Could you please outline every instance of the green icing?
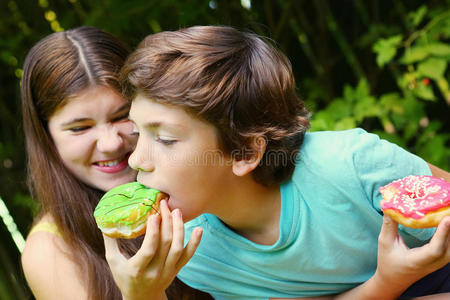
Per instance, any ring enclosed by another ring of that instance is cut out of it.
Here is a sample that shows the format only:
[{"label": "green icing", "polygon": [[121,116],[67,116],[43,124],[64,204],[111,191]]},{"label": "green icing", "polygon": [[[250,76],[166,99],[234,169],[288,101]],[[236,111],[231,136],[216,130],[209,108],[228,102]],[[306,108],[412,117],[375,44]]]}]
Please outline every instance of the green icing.
[{"label": "green icing", "polygon": [[94,212],[94,216],[98,226],[105,226],[112,223],[118,223],[126,225],[130,225],[132,222],[126,220],[132,213],[136,213],[139,215],[136,219],[139,223],[143,223],[146,219],[144,217],[152,210],[152,206],[156,200],[156,196],[161,192],[158,190],[146,187],[137,182],[132,182],[115,187],[106,193],[100,200]]}]

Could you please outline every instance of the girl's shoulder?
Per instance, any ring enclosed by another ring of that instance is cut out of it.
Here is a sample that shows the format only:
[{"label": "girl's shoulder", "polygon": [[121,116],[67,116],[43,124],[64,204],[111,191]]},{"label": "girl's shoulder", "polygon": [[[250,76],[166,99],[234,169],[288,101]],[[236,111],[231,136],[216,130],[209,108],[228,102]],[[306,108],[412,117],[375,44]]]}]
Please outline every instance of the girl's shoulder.
[{"label": "girl's shoulder", "polygon": [[45,299],[60,299],[68,295],[81,295],[85,289],[81,283],[82,278],[78,271],[77,263],[71,259],[71,251],[60,234],[56,234],[50,230],[57,228],[51,216],[44,216],[32,227],[38,230],[31,231],[27,238],[26,243],[21,258],[22,266],[26,280],[36,298]]}]

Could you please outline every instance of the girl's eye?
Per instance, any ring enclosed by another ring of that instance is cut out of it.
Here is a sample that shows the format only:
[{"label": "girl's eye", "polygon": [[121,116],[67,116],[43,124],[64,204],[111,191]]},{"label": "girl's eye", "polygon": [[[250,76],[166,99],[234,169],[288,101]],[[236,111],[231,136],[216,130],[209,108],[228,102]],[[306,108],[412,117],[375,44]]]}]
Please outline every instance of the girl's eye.
[{"label": "girl's eye", "polygon": [[158,142],[164,145],[169,146],[175,144],[177,141],[178,140],[162,139],[161,137],[157,137],[156,140]]},{"label": "girl's eye", "polygon": [[79,133],[86,130],[90,128],[90,126],[77,126],[79,127],[74,127],[67,129],[70,131],[75,133]]},{"label": "girl's eye", "polygon": [[127,121],[128,119],[128,115],[129,117],[128,112],[127,114],[119,116],[113,119],[112,121],[115,122],[121,121],[126,119]]}]

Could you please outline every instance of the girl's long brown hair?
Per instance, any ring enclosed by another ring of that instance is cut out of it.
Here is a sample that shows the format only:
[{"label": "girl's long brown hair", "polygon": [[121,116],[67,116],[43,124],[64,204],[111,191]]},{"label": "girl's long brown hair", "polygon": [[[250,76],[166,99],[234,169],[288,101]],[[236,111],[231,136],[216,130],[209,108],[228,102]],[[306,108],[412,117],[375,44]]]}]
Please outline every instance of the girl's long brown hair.
[{"label": "girl's long brown hair", "polygon": [[[36,44],[27,55],[25,62],[21,88],[23,119],[28,159],[27,163],[28,181],[31,194],[39,203],[41,207],[40,213],[37,219],[46,214],[52,216],[65,241],[71,250],[68,258],[76,262],[79,267],[80,278],[84,278],[91,299],[121,299],[120,291],[115,284],[104,256],[103,238],[95,223],[92,213],[102,193],[78,180],[63,164],[48,130],[47,123],[50,116],[69,99],[75,96],[91,86],[105,86],[121,92],[117,75],[129,51],[120,41],[107,33],[96,28],[88,27],[81,27],[69,31],[53,33]],[[126,251],[132,253],[137,249],[138,240],[123,246]]]}]

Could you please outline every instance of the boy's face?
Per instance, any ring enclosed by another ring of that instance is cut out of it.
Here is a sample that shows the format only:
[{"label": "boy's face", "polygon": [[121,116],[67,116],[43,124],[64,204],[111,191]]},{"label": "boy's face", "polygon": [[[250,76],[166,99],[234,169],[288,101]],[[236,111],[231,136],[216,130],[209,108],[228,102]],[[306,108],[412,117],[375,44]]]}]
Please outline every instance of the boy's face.
[{"label": "boy's face", "polygon": [[135,123],[135,131],[139,133],[137,145],[129,160],[130,166],[138,170],[137,180],[142,184],[162,191],[170,195],[168,204],[171,209],[179,208],[182,212],[184,221],[190,220],[205,212],[216,214],[220,214],[220,209],[226,206],[225,195],[233,176],[231,161],[220,149],[216,131],[213,126],[193,117],[178,107],[158,103],[138,94],[131,106],[130,119]]}]

